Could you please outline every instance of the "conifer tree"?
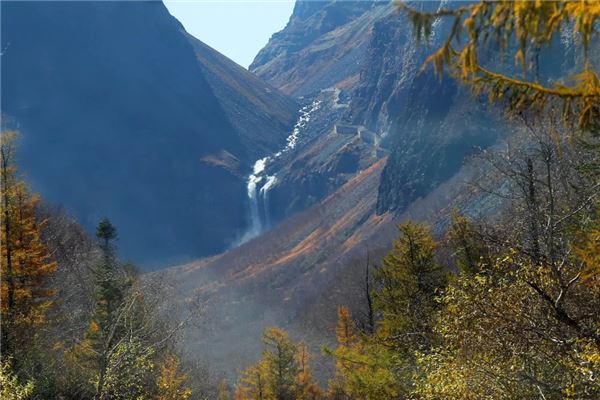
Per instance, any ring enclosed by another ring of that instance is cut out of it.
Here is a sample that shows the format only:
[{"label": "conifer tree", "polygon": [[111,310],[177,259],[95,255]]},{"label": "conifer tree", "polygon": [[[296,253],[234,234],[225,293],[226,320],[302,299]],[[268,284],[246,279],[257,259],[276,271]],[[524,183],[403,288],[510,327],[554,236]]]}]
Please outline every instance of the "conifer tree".
[{"label": "conifer tree", "polygon": [[156,400],[187,400],[192,394],[192,390],[185,385],[187,379],[187,375],[181,371],[180,363],[177,357],[169,353],[165,358],[160,368],[160,373],[157,379],[158,394],[157,395]]},{"label": "conifer tree", "polygon": [[358,398],[368,400],[391,399],[397,398],[403,391],[394,370],[394,362],[395,354],[389,346],[382,345],[382,341],[377,335],[377,331],[371,336],[366,335],[358,336],[348,308],[343,306],[338,308],[338,320],[336,331],[338,346],[335,350],[324,349],[325,353],[334,356],[336,361],[335,377],[330,381],[327,394],[330,399],[348,400]]},{"label": "conifer tree", "polygon": [[299,367],[296,377],[296,390],[295,399],[300,400],[315,400],[321,396],[321,392],[318,386],[314,382],[311,369],[309,363],[312,357],[308,349],[308,347],[303,341],[297,345],[296,360]]},{"label": "conifer tree", "polygon": [[454,252],[454,256],[456,261],[456,265],[461,273],[470,274],[476,274],[483,266],[491,264],[487,247],[485,247],[484,242],[474,227],[466,217],[461,215],[454,211],[452,215],[451,225],[447,233],[447,237]]},{"label": "conifer tree", "polygon": [[310,399],[317,398],[321,392],[313,381],[309,366],[310,356],[305,345],[293,343],[286,332],[278,328],[267,328],[262,336],[265,349],[259,362],[245,370],[236,389],[236,399],[241,400],[259,399],[270,400],[281,400]]},{"label": "conifer tree", "polygon": [[[565,120],[583,130],[597,133],[600,128],[600,81],[597,61],[592,58],[594,54],[590,48],[598,37],[598,22],[600,18],[600,2],[593,0],[569,1],[544,1],[513,0],[509,1],[479,1],[448,8],[443,8],[431,13],[418,11],[402,2],[398,3],[400,8],[407,12],[414,26],[417,39],[429,38],[439,18],[451,19],[451,28],[441,47],[427,59],[426,64],[433,64],[437,73],[443,74],[445,67],[456,77],[480,94],[487,94],[490,101],[504,103],[509,111],[544,114],[554,109],[561,109]],[[557,37],[566,34],[570,34],[572,42],[579,44],[582,61],[579,71],[572,76],[561,77],[553,82],[540,82],[538,65],[544,61],[541,50],[550,47]],[[512,55],[516,64],[521,67],[521,76],[511,74],[498,68],[498,63],[492,64],[484,55],[485,49],[498,48],[506,54]]]},{"label": "conifer tree", "polygon": [[290,400],[294,399],[295,393],[295,380],[300,368],[296,358],[297,346],[289,340],[288,334],[282,330],[277,328],[268,328],[263,335],[263,342],[267,348],[263,355],[264,368],[267,373],[266,378],[268,391],[278,400]]},{"label": "conifer tree", "polygon": [[434,252],[436,245],[428,230],[424,226],[409,222],[398,225],[400,234],[394,243],[392,251],[384,258],[382,267],[377,270],[374,275],[375,280],[379,287],[374,296],[375,309],[381,315],[378,334],[387,341],[389,345],[405,349],[409,352],[414,350],[413,346],[427,346],[430,341],[430,334],[431,318],[438,305],[436,301],[436,296],[445,283],[445,274],[434,258]]},{"label": "conifer tree", "polygon": [[338,308],[338,322],[336,330],[339,345],[335,351],[325,350],[336,358],[336,378],[331,381],[329,396],[337,398],[390,399],[410,396],[414,388],[413,378],[417,372],[416,355],[420,352],[427,352],[437,342],[437,337],[431,333],[439,306],[437,298],[445,284],[445,274],[433,258],[436,245],[427,228],[418,224],[407,222],[398,226],[400,233],[390,253],[384,258],[382,266],[374,272],[376,287],[373,293],[375,311],[378,318],[375,331],[370,335],[356,335],[347,307]]},{"label": "conifer tree", "polygon": [[132,368],[150,369],[148,354],[140,349],[141,344],[137,337],[127,337],[126,325],[131,323],[135,312],[135,307],[137,303],[134,298],[125,302],[129,283],[123,275],[116,258],[114,242],[117,238],[117,230],[108,219],[102,219],[97,227],[96,234],[102,254],[99,264],[95,268],[95,281],[94,304],[88,328],[83,339],[73,350],[72,354],[74,361],[90,377],[86,378],[94,383],[93,394],[95,400],[102,400],[108,397],[110,390],[116,386],[126,386],[123,382],[117,383],[109,376],[114,367],[114,358],[120,358]]},{"label": "conifer tree", "polygon": [[236,400],[261,400],[272,399],[268,393],[266,387],[265,372],[262,364],[259,363],[248,368],[243,372],[236,388],[235,397]]},{"label": "conifer tree", "polygon": [[33,347],[38,330],[45,322],[45,312],[51,306],[54,290],[48,286],[47,278],[56,270],[56,264],[50,260],[48,250],[40,238],[42,226],[46,221],[37,221],[36,210],[39,198],[30,194],[24,182],[17,177],[17,170],[14,159],[16,132],[3,132],[0,145],[1,202],[0,207],[2,222],[0,229],[1,257],[1,312],[2,358],[14,357],[13,368],[17,369],[26,352]]}]

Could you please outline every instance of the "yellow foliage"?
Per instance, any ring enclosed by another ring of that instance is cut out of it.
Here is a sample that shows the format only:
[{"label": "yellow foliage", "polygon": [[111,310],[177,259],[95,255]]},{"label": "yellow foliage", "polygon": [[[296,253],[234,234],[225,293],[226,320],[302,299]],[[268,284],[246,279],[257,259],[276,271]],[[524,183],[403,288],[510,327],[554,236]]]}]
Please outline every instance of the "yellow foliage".
[{"label": "yellow foliage", "polygon": [[160,373],[157,379],[158,394],[157,395],[156,400],[187,400],[192,394],[192,390],[188,387],[185,386],[187,375],[180,370],[180,364],[178,359],[174,355],[168,354],[160,367]]},{"label": "yellow foliage", "polygon": [[582,280],[588,285],[595,288],[596,290],[600,290],[600,219],[596,219],[594,225],[589,231],[582,234],[583,238],[575,247],[575,255],[580,262],[584,265],[582,273]]},{"label": "yellow foliage", "polygon": [[2,215],[2,223],[0,228],[1,258],[0,262],[2,278],[0,292],[3,349],[6,355],[32,346],[30,341],[34,333],[33,329],[45,323],[45,313],[52,303],[51,298],[55,291],[47,286],[47,278],[56,270],[56,263],[49,260],[48,250],[41,240],[41,229],[45,222],[36,220],[36,208],[39,201],[38,197],[29,193],[25,183],[18,179],[14,158],[16,132],[2,132],[0,147],[0,165],[1,183],[0,215]]},{"label": "yellow foliage", "polygon": [[267,328],[263,335],[263,341],[265,348],[261,359],[255,364],[244,370],[236,388],[235,400],[266,400],[291,399],[306,400],[320,398],[320,390],[313,380],[309,365],[310,355],[304,342],[297,344],[290,341],[287,333],[279,328]]},{"label": "yellow foliage", "polygon": [[[600,86],[598,75],[589,59],[589,47],[593,38],[598,36],[598,22],[600,18],[600,2],[593,0],[567,1],[545,1],[514,0],[510,1],[483,1],[475,2],[452,9],[441,9],[432,13],[420,12],[398,1],[399,7],[407,12],[412,21],[418,40],[431,35],[434,22],[439,18],[453,18],[452,29],[442,46],[427,59],[425,65],[432,64],[439,75],[443,74],[445,65],[450,67],[450,71],[479,94],[487,92],[490,102],[506,101],[509,111],[533,111],[544,112],[550,104],[561,103],[566,123],[573,121],[583,130],[596,131],[600,128]],[[528,71],[535,72],[538,62],[539,50],[550,45],[556,35],[570,30],[571,36],[580,38],[584,62],[581,71],[572,77],[566,77],[546,86],[527,76]],[[514,61],[521,66],[523,76],[519,78],[479,62],[479,49],[486,48],[491,41],[505,53],[514,49]],[[463,43],[463,29],[468,33]]]}]

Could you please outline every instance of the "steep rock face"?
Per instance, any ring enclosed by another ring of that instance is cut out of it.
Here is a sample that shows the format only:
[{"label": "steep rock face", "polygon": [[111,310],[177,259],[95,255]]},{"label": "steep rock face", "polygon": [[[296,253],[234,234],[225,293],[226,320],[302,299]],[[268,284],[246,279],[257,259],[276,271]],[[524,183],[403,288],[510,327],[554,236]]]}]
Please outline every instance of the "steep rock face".
[{"label": "steep rock face", "polygon": [[430,46],[419,46],[415,43],[410,22],[402,15],[393,14],[379,20],[374,25],[367,60],[353,96],[349,118],[356,123],[362,123],[374,130],[382,133],[384,145],[390,149],[390,156],[382,174],[377,207],[379,213],[392,210],[399,214],[414,201],[430,192],[458,172],[466,157],[492,144],[508,132],[498,116],[497,110],[493,112],[450,78],[446,77],[440,80],[430,69],[423,71],[421,67],[425,59],[443,36],[444,24],[439,24]]},{"label": "steep rock face", "polygon": [[[309,1],[298,1],[288,25],[284,30],[276,34],[256,58],[251,67],[267,81],[293,95],[308,97],[333,86],[349,99],[348,111],[339,117],[342,122],[365,127],[379,135],[380,145],[390,153],[378,190],[377,212],[392,211],[399,214],[414,201],[424,196],[456,173],[466,158],[496,142],[509,133],[502,120],[499,110],[491,110],[484,99],[478,99],[448,76],[441,80],[435,77],[431,69],[421,70],[426,57],[439,47],[449,29],[451,21],[441,20],[436,23],[430,43],[416,44],[411,22],[390,3],[328,1],[318,6]],[[539,65],[540,76],[550,78],[564,75],[574,63],[574,54],[569,52],[568,38],[560,37],[550,51],[564,54],[560,62]],[[494,66],[518,74],[514,62],[492,51],[482,57],[492,57]],[[414,2],[413,6],[431,11],[441,7],[456,7],[460,2]],[[318,22],[328,15],[337,15],[344,13],[351,18],[336,18],[337,23],[323,30]],[[331,190],[320,182],[310,194],[317,199],[323,191]]]},{"label": "steep rock face", "polygon": [[297,96],[306,95],[339,83],[345,79],[356,77],[360,71],[361,63],[369,37],[368,32],[374,18],[391,9],[387,3],[364,1],[297,1],[292,15],[286,27],[281,31],[274,34],[267,45],[258,54],[249,69],[274,86],[287,93]]},{"label": "steep rock face", "polygon": [[[447,75],[440,79],[434,76],[431,66],[423,71],[421,67],[428,55],[441,46],[450,28],[451,20],[442,20],[436,25],[429,46],[417,45],[414,40],[407,39],[410,23],[403,17],[401,23],[390,17],[377,21],[369,53],[369,62],[363,72],[353,107],[354,117],[377,129],[390,132],[389,139],[390,156],[382,175],[377,206],[378,213],[389,211],[401,213],[413,202],[424,196],[457,173],[467,158],[513,133],[507,123],[501,107],[490,106],[485,96],[478,97]],[[542,51],[539,58],[546,61],[539,64],[537,79],[550,86],[563,77],[572,75],[582,63],[574,49],[573,42],[562,37],[555,37],[551,47]],[[480,55],[480,61],[493,65],[493,69],[514,76],[521,76],[520,68],[501,52],[491,50]],[[445,6],[455,7],[456,3],[441,3]],[[376,88],[369,82],[377,82]],[[361,93],[372,93],[362,97]]]},{"label": "steep rock face", "polygon": [[[119,246],[125,257],[153,266],[213,253],[224,249],[244,225],[244,171],[255,156],[280,146],[295,118],[296,105],[219,54],[186,36],[181,26],[159,2],[2,2],[2,112],[5,126],[17,127],[21,131],[20,165],[34,189],[50,202],[61,204],[90,230],[103,215],[111,218],[121,232]],[[251,114],[246,127],[241,130],[242,120]]]},{"label": "steep rock face", "polygon": [[[430,46],[416,44],[410,21],[390,3],[333,1],[315,4],[308,1],[298,1],[288,25],[284,30],[274,35],[268,45],[259,53],[251,67],[263,78],[285,91],[297,96],[322,96],[322,92],[334,86],[347,100],[349,106],[341,113],[337,109],[337,121],[365,127],[376,134],[377,146],[390,151],[390,156],[383,173],[379,193],[377,210],[381,213],[391,209],[398,214],[413,201],[425,195],[458,171],[464,159],[482,147],[487,147],[505,134],[505,130],[495,117],[450,78],[441,81],[429,70],[421,73],[421,67],[426,57],[443,37],[446,27],[444,23],[437,24]],[[288,174],[288,186],[303,186],[307,197],[318,200],[338,186],[339,176],[329,181],[327,173],[320,173],[321,179],[312,180],[305,167],[303,173]],[[336,23],[323,30],[320,22],[328,15],[347,15],[347,18],[336,17]],[[439,1],[415,6],[434,10],[439,6]],[[324,162],[311,169],[318,171],[327,170]],[[300,204],[298,199],[288,199],[287,204]],[[319,148],[320,138],[311,146]],[[339,141],[339,150],[346,144]],[[320,148],[328,150],[324,143]],[[294,193],[292,188],[286,194]]]}]

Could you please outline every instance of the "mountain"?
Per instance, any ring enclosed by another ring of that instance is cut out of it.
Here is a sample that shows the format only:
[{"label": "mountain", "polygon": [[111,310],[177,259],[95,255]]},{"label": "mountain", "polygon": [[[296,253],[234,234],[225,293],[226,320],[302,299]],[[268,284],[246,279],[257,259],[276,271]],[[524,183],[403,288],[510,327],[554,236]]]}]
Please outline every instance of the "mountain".
[{"label": "mountain", "polygon": [[93,2],[2,2],[2,106],[3,128],[17,128],[20,132],[19,165],[34,189],[50,202],[62,205],[90,231],[101,217],[108,216],[120,230],[119,248],[124,256],[144,265],[154,267],[216,253],[227,248],[247,226],[245,178],[254,160],[282,146],[296,119],[298,107],[296,102],[209,47],[188,35],[161,2]]},{"label": "mountain", "polygon": [[341,1],[297,1],[289,21],[283,30],[274,34],[266,45],[258,54],[249,68],[260,77],[287,93],[297,96],[308,94],[344,81],[355,79],[360,72],[362,59],[366,51],[369,38],[369,31],[373,22],[379,15],[390,11],[389,3],[383,2],[361,1]]},{"label": "mountain", "polygon": [[[352,2],[340,1],[320,2],[319,8],[311,2],[298,1],[290,21],[284,30],[274,35],[267,45],[257,56],[250,69],[283,91],[296,95],[307,96],[333,86],[348,99],[348,107],[341,119],[344,123],[364,127],[377,134],[380,147],[388,150],[390,154],[382,175],[382,182],[378,189],[377,212],[382,213],[389,210],[399,214],[414,201],[427,194],[458,171],[466,157],[495,142],[507,133],[496,114],[447,77],[441,81],[430,70],[420,71],[425,58],[438,43],[446,27],[443,23],[438,25],[429,46],[415,44],[411,23],[392,4],[385,2]],[[434,9],[439,5],[434,2],[417,6]],[[321,21],[336,21],[325,26]],[[311,70],[310,74],[302,73],[305,68]],[[338,16],[347,15],[347,19]]]},{"label": "mountain", "polygon": [[[476,190],[466,183],[482,181],[504,184],[476,156],[482,149],[505,145],[515,131],[500,112],[447,76],[440,80],[430,69],[420,70],[427,56],[440,45],[448,26],[444,21],[436,25],[429,45],[415,43],[411,22],[389,2],[297,1],[289,22],[258,54],[249,69],[270,84],[295,97],[311,112],[299,131],[296,146],[290,151],[274,153],[260,163],[256,176],[259,216],[275,226],[237,248],[169,270],[172,277],[181,283],[182,298],[191,293],[202,293],[211,299],[210,313],[216,313],[210,331],[190,331],[190,347],[217,363],[227,360],[225,367],[231,369],[248,365],[260,351],[260,331],[271,324],[288,328],[319,352],[319,345],[333,342],[337,304],[348,304],[359,318],[364,312],[364,273],[368,256],[374,265],[391,246],[397,222],[409,219],[428,223],[437,237],[445,233],[453,208],[475,218],[493,215],[503,206],[496,196]],[[514,63],[492,53],[497,65],[514,69]],[[415,6],[435,9],[445,2],[418,2]],[[568,65],[553,67],[564,73]]]},{"label": "mountain", "polygon": [[[348,303],[360,314],[364,268],[367,252],[374,261],[386,251],[396,233],[395,222],[409,217],[435,224],[438,235],[442,230],[452,203],[476,215],[489,206],[486,199],[469,202],[462,195],[460,181],[468,175],[463,164],[466,157],[502,138],[506,131],[498,116],[480,104],[450,79],[441,82],[431,73],[418,73],[428,51],[415,46],[409,22],[389,3],[336,1],[320,2],[298,1],[287,26],[273,36],[265,48],[260,51],[250,69],[268,83],[297,98],[305,110],[292,147],[277,151],[257,160],[248,189],[248,200],[253,206],[257,228],[240,247],[169,270],[169,275],[181,284],[182,299],[194,292],[210,297],[211,329],[189,332],[189,347],[230,371],[246,365],[259,353],[261,330],[270,325],[289,327],[312,345],[331,341],[337,304]],[[452,179],[455,185],[443,184]]]}]

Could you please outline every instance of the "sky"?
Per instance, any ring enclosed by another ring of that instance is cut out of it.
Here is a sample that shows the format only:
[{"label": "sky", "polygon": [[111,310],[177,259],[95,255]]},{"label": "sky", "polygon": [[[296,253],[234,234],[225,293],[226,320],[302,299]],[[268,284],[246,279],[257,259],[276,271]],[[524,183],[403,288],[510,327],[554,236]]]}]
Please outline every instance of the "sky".
[{"label": "sky", "polygon": [[294,0],[163,0],[166,6],[171,14],[180,21],[189,33],[233,60],[244,67],[248,67],[258,52],[268,41],[271,35],[284,27],[291,16],[294,4]]}]

